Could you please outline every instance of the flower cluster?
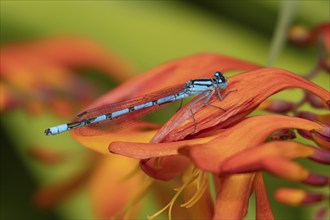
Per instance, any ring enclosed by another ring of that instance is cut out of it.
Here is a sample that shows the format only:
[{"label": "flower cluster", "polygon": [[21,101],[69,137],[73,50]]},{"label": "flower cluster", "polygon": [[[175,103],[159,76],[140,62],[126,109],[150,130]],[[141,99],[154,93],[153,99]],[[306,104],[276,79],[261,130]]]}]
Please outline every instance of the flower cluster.
[{"label": "flower cluster", "polygon": [[[78,132],[72,130],[72,135],[82,144],[97,151],[107,154],[107,149],[111,152],[140,160],[140,168],[152,178],[167,181],[182,176],[182,186],[177,188],[172,200],[160,212],[148,217],[152,219],[168,208],[170,217],[175,200],[182,195],[184,203],[180,206],[187,208],[185,214],[186,218],[212,219],[242,219],[246,214],[250,196],[254,191],[256,196],[256,215],[258,219],[274,219],[260,171],[265,171],[285,179],[319,187],[329,185],[329,177],[314,173],[293,160],[297,158],[305,158],[326,164],[330,164],[329,143],[329,122],[308,120],[300,117],[274,114],[247,116],[257,108],[280,113],[291,111],[296,112],[300,105],[293,106],[282,101],[270,101],[265,99],[278,92],[292,88],[300,88],[318,98],[320,107],[329,108],[329,92],[313,83],[288,71],[275,68],[263,68],[255,64],[217,54],[200,54],[161,65],[120,86],[115,90],[100,98],[93,107],[106,104],[110,101],[118,101],[159,89],[159,78],[164,87],[193,78],[204,78],[219,69],[224,72],[244,70],[246,72],[230,77],[228,87],[223,92],[225,99],[221,101],[214,97],[209,100],[210,104],[222,107],[225,111],[206,106],[201,102],[194,105],[194,121],[187,103],[159,129],[150,129],[150,125],[141,122],[140,126],[129,128],[117,133],[109,133],[99,136],[80,136]],[[323,195],[300,190],[282,188],[278,190],[275,195],[278,200],[287,204],[296,205],[317,202],[328,198]],[[287,140],[296,137],[284,132],[273,135],[276,131],[289,131],[286,129],[298,129],[303,131],[323,149],[297,141]],[[212,202],[210,184],[215,186],[216,201]],[[213,179],[208,178],[208,172],[214,175]]]},{"label": "flower cluster", "polygon": [[82,73],[77,69],[87,68],[98,70],[107,77],[110,77],[120,82],[125,80],[130,77],[134,69],[116,55],[106,51],[103,48],[89,40],[79,37],[55,37],[49,39],[10,43],[2,46],[0,52],[1,59],[0,72],[0,101],[0,112],[7,112],[11,110],[20,108],[26,110],[30,113],[35,115],[41,113],[45,110],[53,112],[55,115],[63,117],[71,115],[91,102],[102,91],[97,91],[97,86],[78,75]]},{"label": "flower cluster", "polygon": [[[259,65],[224,55],[208,53],[195,55],[175,60],[158,66],[120,85],[91,104],[88,108],[97,107],[142,95],[197,78],[210,78],[215,71],[222,71],[225,75],[231,72],[240,73],[228,78],[228,87],[222,91],[223,100],[219,100],[216,96],[211,97],[209,104],[220,107],[226,111],[207,106],[201,101],[193,105],[194,118],[192,118],[189,104],[182,107],[163,125],[139,121],[135,121],[133,126],[122,126],[121,130],[92,136],[83,135],[77,130],[71,130],[72,136],[83,145],[101,154],[89,153],[83,157],[87,168],[64,182],[60,182],[40,189],[36,194],[36,202],[42,207],[50,207],[66,198],[83,183],[89,182],[91,198],[96,217],[105,218],[135,218],[141,205],[139,201],[150,188],[157,189],[165,208],[148,217],[154,219],[167,209],[170,220],[172,215],[178,218],[189,219],[242,219],[246,215],[251,194],[256,194],[256,219],[274,219],[262,175],[263,171],[284,179],[321,188],[329,185],[329,176],[318,173],[298,163],[295,159],[302,158],[326,165],[330,165],[330,117],[328,111],[330,104],[330,92],[309,80],[324,70],[329,72],[329,24],[323,24],[301,36],[301,31],[291,30],[290,39],[294,42],[303,45],[317,44],[320,49],[317,63],[305,77],[298,76],[289,71],[276,68],[265,68]],[[72,67],[89,66],[98,68],[119,81],[125,80],[133,69],[114,55],[106,53],[96,45],[82,39],[54,39],[48,41],[14,45],[1,49],[1,58],[5,60],[1,66],[1,96],[0,110],[4,112],[15,107],[25,107],[35,114],[44,108],[49,108],[57,114],[68,115],[77,108],[81,108],[95,96],[93,85],[81,80]],[[304,188],[288,188],[284,187],[277,190],[274,195],[277,201],[294,206],[315,203],[329,202],[329,198],[323,192],[313,192]],[[56,164],[65,160],[70,156],[44,149],[32,148],[30,153],[33,157],[50,164]],[[304,91],[303,99],[297,101],[277,100],[268,99],[272,94],[298,87]],[[311,110],[307,112],[300,110],[303,104],[310,104]],[[325,216],[326,209],[321,209],[317,215]],[[179,208],[175,205],[177,201],[183,201]],[[92,131],[92,127],[86,126],[85,131]],[[166,190],[175,188],[175,193]],[[53,73],[44,76],[43,72]],[[25,80],[15,80],[19,77]],[[296,128],[299,134],[294,133]]]}]

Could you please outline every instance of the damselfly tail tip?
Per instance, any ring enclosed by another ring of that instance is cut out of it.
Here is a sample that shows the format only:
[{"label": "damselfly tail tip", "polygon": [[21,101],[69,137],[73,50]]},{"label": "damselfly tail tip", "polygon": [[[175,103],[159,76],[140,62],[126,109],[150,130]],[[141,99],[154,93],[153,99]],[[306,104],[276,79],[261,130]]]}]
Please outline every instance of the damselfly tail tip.
[{"label": "damselfly tail tip", "polygon": [[52,134],[50,129],[49,128],[45,130],[44,133],[48,136]]}]

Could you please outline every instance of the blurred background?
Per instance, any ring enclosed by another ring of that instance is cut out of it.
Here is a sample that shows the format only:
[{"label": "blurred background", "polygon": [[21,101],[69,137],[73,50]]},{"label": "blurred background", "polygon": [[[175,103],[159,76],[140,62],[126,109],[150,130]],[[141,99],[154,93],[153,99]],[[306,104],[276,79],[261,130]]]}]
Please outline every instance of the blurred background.
[{"label": "blurred background", "polygon": [[[99,96],[133,76],[160,64],[178,58],[204,52],[212,52],[224,54],[263,65],[267,65],[276,25],[281,14],[289,7],[288,13],[290,24],[301,24],[311,28],[330,19],[330,1],[295,1],[289,2],[277,1],[90,1],[11,1],[2,0],[0,9],[1,68],[1,80],[7,83],[1,83],[1,194],[1,219],[92,219],[93,215],[86,185],[82,185],[76,193],[50,209],[41,209],[33,199],[40,186],[59,181],[78,172],[87,164],[85,157],[90,152],[80,145],[68,134],[52,137],[46,137],[43,132],[45,128],[68,121],[80,110]],[[317,61],[317,48],[312,46],[302,48],[286,43],[274,61],[272,66],[290,70],[298,74],[307,74]],[[315,207],[293,208],[277,203],[270,197],[275,216],[279,219],[304,219]],[[148,196],[139,215],[142,218],[158,210],[153,201],[158,199]],[[267,175],[266,184],[270,194],[279,186],[293,184]],[[329,87],[329,77],[324,73],[312,80],[323,87]],[[49,149],[61,153],[45,152],[39,149]],[[53,49],[47,51],[48,46]]]}]

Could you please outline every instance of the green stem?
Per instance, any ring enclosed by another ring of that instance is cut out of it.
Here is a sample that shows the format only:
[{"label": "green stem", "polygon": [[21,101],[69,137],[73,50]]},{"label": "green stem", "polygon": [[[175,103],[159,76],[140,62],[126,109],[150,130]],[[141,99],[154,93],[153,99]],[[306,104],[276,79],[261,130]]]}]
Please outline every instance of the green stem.
[{"label": "green stem", "polygon": [[294,16],[297,5],[299,1],[287,0],[286,1],[282,1],[281,6],[281,8],[278,20],[272,40],[270,49],[268,57],[267,66],[269,67],[273,66],[274,63],[282,49],[285,44],[287,36],[287,31],[292,20]]}]

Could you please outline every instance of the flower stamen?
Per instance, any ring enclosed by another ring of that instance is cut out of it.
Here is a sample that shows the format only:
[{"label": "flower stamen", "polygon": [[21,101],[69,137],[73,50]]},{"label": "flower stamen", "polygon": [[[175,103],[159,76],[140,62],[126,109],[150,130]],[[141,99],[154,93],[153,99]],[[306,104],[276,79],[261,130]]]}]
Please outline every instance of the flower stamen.
[{"label": "flower stamen", "polygon": [[[198,202],[203,195],[208,186],[208,180],[206,179],[204,179],[204,181],[202,185],[201,186],[197,186],[197,190],[195,194],[191,197],[191,199],[183,204],[179,205],[182,207],[189,208],[191,207]],[[203,175],[204,177],[205,172],[201,172]]]},{"label": "flower stamen", "polygon": [[[174,189],[176,193],[168,204],[163,208],[156,213],[148,216],[148,220],[151,220],[158,216],[162,213],[167,209],[168,209],[168,216],[169,220],[172,220],[171,215],[173,206],[180,194],[185,190],[188,185],[193,183],[194,181],[201,182],[200,178],[201,179],[202,179],[206,177],[205,173],[201,171],[202,170],[196,168],[192,168],[192,171],[188,178],[184,181],[183,185],[179,187]],[[201,189],[187,202],[181,205],[181,207],[185,207],[188,208],[195,204],[201,197],[206,188],[207,188],[208,184],[207,180],[200,185]]]}]

